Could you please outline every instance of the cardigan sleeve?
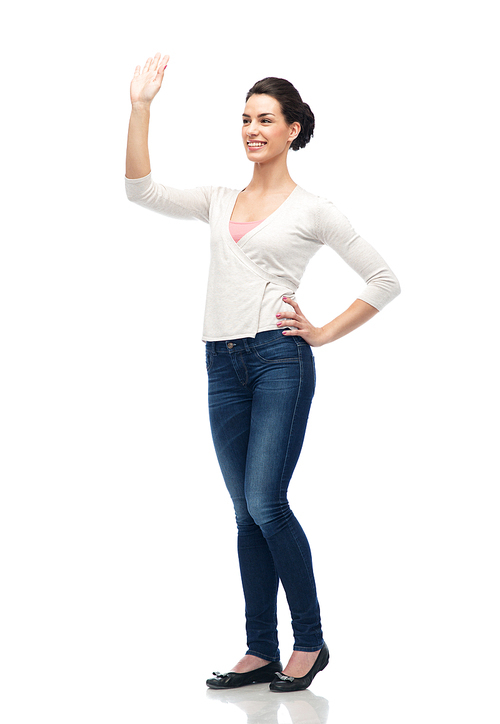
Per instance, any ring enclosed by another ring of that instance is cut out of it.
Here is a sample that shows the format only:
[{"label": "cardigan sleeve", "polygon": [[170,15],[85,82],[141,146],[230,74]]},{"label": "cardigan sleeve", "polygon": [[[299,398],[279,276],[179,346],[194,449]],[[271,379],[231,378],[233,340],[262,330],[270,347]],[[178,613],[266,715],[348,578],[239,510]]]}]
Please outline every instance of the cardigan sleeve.
[{"label": "cardigan sleeve", "polygon": [[322,199],[316,210],[316,222],[317,238],[323,243],[335,250],[340,256],[364,281],[366,286],[357,297],[380,311],[401,292],[399,281],[380,254],[354,230],[347,218],[330,202]]},{"label": "cardigan sleeve", "polygon": [[154,181],[150,172],[146,177],[135,179],[125,178],[126,193],[129,200],[144,207],[173,218],[190,220],[197,219],[209,223],[209,218],[212,187],[201,187],[184,190],[164,186]]}]

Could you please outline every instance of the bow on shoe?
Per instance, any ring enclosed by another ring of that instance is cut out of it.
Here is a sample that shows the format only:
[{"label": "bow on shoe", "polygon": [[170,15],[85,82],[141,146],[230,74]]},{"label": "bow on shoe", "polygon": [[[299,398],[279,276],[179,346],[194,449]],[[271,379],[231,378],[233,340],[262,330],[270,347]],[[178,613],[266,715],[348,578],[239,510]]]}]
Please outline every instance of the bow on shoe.
[{"label": "bow on shoe", "polygon": [[276,672],[276,676],[283,681],[288,681],[292,682],[296,679],[295,678],[284,674],[280,672]]},{"label": "bow on shoe", "polygon": [[222,674],[219,672],[213,672],[213,674],[216,678],[217,680],[221,680],[227,677],[229,675],[227,674]]}]

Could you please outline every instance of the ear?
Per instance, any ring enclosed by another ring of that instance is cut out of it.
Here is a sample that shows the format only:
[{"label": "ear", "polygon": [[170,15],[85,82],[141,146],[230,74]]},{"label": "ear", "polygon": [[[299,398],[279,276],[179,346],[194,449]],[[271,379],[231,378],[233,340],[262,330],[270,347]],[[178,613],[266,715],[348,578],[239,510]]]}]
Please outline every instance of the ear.
[{"label": "ear", "polygon": [[292,142],[295,140],[300,133],[301,129],[301,124],[297,122],[295,122],[290,126],[290,130],[289,141]]}]

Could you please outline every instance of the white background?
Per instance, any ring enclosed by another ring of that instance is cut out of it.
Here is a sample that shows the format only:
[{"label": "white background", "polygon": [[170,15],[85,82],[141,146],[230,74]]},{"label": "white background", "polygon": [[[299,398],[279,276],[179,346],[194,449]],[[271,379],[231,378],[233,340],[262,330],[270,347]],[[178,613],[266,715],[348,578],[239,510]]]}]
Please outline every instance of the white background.
[{"label": "white background", "polygon": [[[203,223],[172,221],[128,203],[123,183],[130,80],[135,66],[157,51],[172,55],[163,87],[153,106],[150,146],[154,176],[164,184],[185,187],[209,184],[243,188],[252,174],[239,137],[245,92],[258,79],[271,74],[291,79],[317,116],[315,137],[306,149],[290,154],[290,175],[305,189],[331,199],[388,262],[400,279],[403,294],[366,326],[335,344],[316,350],[318,385],[304,448],[289,495],[312,546],[326,638],[333,660],[311,689],[329,702],[330,722],[498,722],[499,647],[498,336],[498,40],[492,2],[460,3],[424,0],[416,5],[393,1],[150,3],[92,1],[80,6],[51,1],[11,7],[2,26],[2,225],[0,295],[2,470],[0,511],[2,722],[170,722],[175,705],[191,706],[176,721],[246,722],[250,710],[206,700],[204,681],[214,668],[226,672],[246,651],[232,509],[211,447],[201,331],[208,258],[208,229]],[[302,309],[319,326],[352,303],[363,283],[326,248],[311,261],[298,296]],[[280,637],[285,663],[293,646],[284,595],[280,600]],[[276,722],[306,722],[281,706]]]}]

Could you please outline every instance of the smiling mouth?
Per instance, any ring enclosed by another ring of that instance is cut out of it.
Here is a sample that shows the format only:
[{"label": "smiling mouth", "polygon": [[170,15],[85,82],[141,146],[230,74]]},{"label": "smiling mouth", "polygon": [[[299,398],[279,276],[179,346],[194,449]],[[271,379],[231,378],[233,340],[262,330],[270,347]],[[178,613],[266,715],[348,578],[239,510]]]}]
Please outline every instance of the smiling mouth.
[{"label": "smiling mouth", "polygon": [[268,144],[265,142],[260,142],[257,141],[253,142],[247,142],[247,146],[250,148],[254,148],[256,149],[264,147],[264,146]]}]

